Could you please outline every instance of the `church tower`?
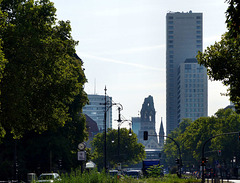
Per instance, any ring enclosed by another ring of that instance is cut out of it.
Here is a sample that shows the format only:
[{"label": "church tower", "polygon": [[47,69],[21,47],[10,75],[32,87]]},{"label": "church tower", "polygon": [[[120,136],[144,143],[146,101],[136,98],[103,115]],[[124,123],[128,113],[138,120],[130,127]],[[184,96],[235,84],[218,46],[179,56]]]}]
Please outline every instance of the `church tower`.
[{"label": "church tower", "polygon": [[[146,98],[145,99],[143,104],[142,105],[140,121],[141,127],[140,126],[139,136],[139,140],[145,147],[145,149],[160,149],[158,142],[157,134],[155,128],[155,116],[156,112],[154,106],[153,98],[151,95]],[[148,131],[148,140],[144,141],[143,138],[143,133],[144,131]]]}]

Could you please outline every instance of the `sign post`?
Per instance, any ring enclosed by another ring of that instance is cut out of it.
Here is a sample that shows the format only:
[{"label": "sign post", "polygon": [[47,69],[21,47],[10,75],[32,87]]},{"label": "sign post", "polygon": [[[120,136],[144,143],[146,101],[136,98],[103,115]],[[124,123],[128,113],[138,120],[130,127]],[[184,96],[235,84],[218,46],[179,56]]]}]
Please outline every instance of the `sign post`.
[{"label": "sign post", "polygon": [[86,147],[86,143],[82,142],[83,143],[78,144],[78,148],[79,150],[77,154],[78,161],[80,161],[81,171],[81,173],[83,173],[84,165],[83,167],[85,160],[86,162],[86,153],[85,149]]}]

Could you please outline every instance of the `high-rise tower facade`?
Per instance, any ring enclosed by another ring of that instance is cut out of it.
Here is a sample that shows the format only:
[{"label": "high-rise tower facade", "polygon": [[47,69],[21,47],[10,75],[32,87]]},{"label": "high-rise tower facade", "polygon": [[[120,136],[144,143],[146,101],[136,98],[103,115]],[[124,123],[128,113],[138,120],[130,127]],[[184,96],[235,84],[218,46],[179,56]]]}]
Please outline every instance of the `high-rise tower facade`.
[{"label": "high-rise tower facade", "polygon": [[[173,12],[167,13],[166,20],[166,133],[168,134],[177,127],[179,123],[182,119],[182,117],[187,117],[195,120],[196,117],[207,116],[207,83],[206,70],[205,68],[201,68],[203,72],[200,74],[205,75],[202,82],[205,83],[197,88],[192,88],[197,85],[192,82],[198,80],[192,80],[188,85],[182,85],[184,81],[179,77],[183,75],[183,67],[188,69],[192,63],[185,64],[186,66],[181,65],[188,59],[192,59],[196,58],[198,51],[202,51],[202,35],[203,30],[202,25],[202,13],[193,13],[190,11],[187,13]],[[196,109],[197,111],[200,110],[203,112],[198,112],[194,118],[190,117],[196,114],[188,114],[188,111],[186,111],[185,104],[180,101],[184,100],[185,102],[185,97],[188,97],[185,94],[186,89],[196,92],[191,98],[192,103],[187,103],[192,106],[201,105],[201,109]],[[199,96],[201,94],[202,98],[198,100],[193,98],[193,96]],[[194,77],[195,68],[191,72],[191,77]],[[198,91],[204,92],[198,95],[197,92]],[[199,104],[199,100],[203,100],[201,104]],[[182,86],[186,87],[188,88],[183,89]]]}]

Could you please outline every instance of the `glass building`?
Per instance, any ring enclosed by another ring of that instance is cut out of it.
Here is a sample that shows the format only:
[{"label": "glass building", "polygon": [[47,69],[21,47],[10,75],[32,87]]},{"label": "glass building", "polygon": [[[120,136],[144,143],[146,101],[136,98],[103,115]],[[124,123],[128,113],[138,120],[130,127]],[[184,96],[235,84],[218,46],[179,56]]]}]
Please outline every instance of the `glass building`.
[{"label": "glass building", "polygon": [[[188,117],[194,119],[197,117],[191,117],[189,116],[196,115],[189,111],[186,111],[185,104],[181,102],[185,100],[185,93],[183,92],[184,88],[179,88],[184,81],[182,81],[183,77],[182,78],[183,72],[182,67],[191,67],[198,64],[194,63],[184,63],[188,59],[196,58],[198,51],[202,51],[202,13],[194,13],[190,11],[186,13],[180,12],[171,12],[167,13],[166,18],[166,133],[168,134],[177,127],[183,116],[184,117]],[[204,77],[204,84],[196,90],[193,91],[204,91],[203,97],[204,99],[202,109],[203,107],[203,112],[196,114],[198,116],[207,116],[207,79],[208,78]],[[192,103],[191,105],[198,105],[196,100],[196,104]],[[205,70],[202,74],[206,74]],[[185,66],[181,65],[185,64]]]},{"label": "glass building", "polygon": [[[94,95],[88,95],[89,103],[83,107],[83,113],[86,114],[93,120],[97,123],[98,128],[100,132],[104,130],[104,123],[105,101],[105,95],[98,95],[92,94]],[[110,128],[112,128],[112,107],[108,108],[106,119],[106,125],[107,129]],[[107,96],[107,103],[109,107],[112,103],[112,97]]]},{"label": "glass building", "polygon": [[197,119],[202,116],[207,116],[207,112],[208,108],[206,104],[207,104],[207,98],[208,100],[207,93],[207,72],[205,67],[198,64],[197,59],[193,58],[195,59],[186,59],[184,63],[180,64],[178,72],[178,102],[177,106],[178,112],[177,120],[179,124],[183,118],[189,118],[193,120],[193,121]]}]

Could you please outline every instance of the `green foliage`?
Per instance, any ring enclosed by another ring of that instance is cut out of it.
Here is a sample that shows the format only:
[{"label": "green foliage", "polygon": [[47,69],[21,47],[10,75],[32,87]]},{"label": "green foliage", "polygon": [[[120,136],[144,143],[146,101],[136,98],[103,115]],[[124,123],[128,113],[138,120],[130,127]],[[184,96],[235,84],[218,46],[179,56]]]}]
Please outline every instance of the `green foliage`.
[{"label": "green foliage", "polygon": [[[206,156],[209,157],[209,161],[208,165],[211,165],[214,159],[216,160],[218,159],[220,163],[226,162],[230,162],[233,156],[239,158],[240,146],[238,139],[238,131],[240,131],[240,115],[230,109],[221,109],[216,112],[214,116],[208,117],[202,117],[193,122],[182,131],[179,129],[177,129],[170,134],[178,142],[179,142],[182,153],[183,166],[188,167],[192,167],[193,164],[195,167],[199,167],[199,161],[201,158],[201,154],[204,141],[205,142],[213,136],[220,135],[212,140],[206,144],[204,151]],[[167,142],[164,148],[164,152],[167,158],[166,160],[172,167],[175,163],[174,161],[177,157],[177,150],[175,144],[167,140]],[[232,132],[236,132],[236,134],[226,135],[221,135],[219,134],[229,133]],[[219,157],[217,152],[220,149],[222,153],[221,157]],[[182,133],[176,133],[180,131]]]},{"label": "green foliage", "polygon": [[238,37],[239,37],[240,31],[240,21],[239,23],[240,17],[240,2],[237,0],[226,0],[227,3],[228,1],[229,6],[226,12],[226,17],[227,17],[226,21],[229,32],[230,35],[235,38]]},{"label": "green foliage", "polygon": [[[4,70],[4,74],[0,86],[1,94],[0,99],[1,103],[0,120],[1,126],[7,131],[13,133],[15,138],[20,138],[27,131],[33,130],[37,132],[42,132],[48,129],[56,129],[61,126],[64,126],[66,122],[73,120],[77,113],[81,112],[81,108],[86,102],[86,95],[83,89],[83,86],[86,80],[82,67],[82,61],[75,56],[75,47],[78,41],[74,41],[71,36],[71,27],[69,21],[60,21],[56,25],[56,10],[53,5],[54,4],[48,0],[31,1],[19,0],[15,1],[7,0],[3,0],[1,4],[1,11],[8,16],[4,21],[4,29],[1,28],[0,35],[2,39],[2,50],[8,62]],[[74,115],[70,108],[74,101],[82,103],[75,112]]]},{"label": "green foliage", "polygon": [[[144,147],[142,144],[137,142],[137,137],[135,133],[132,133],[132,136],[129,136],[129,132],[126,128],[122,128],[121,130],[120,128],[120,137],[119,148],[118,145],[118,131],[114,129],[108,129],[106,141],[107,147],[107,162],[109,162],[111,166],[115,166],[119,162],[127,164],[135,164],[137,163],[145,158],[145,154]],[[97,167],[101,167],[103,166],[103,162],[104,156],[103,157],[104,143],[104,133],[100,133],[96,135],[91,143],[93,147],[93,161],[99,166]],[[118,155],[118,149],[119,151],[119,158]]]},{"label": "green foliage", "polygon": [[[7,60],[5,58],[4,54],[2,50],[2,40],[0,35],[0,82],[1,84],[1,80],[2,80],[5,68],[6,63],[7,65]],[[0,8],[0,30],[3,30],[5,27],[4,21],[6,17],[2,12]],[[1,136],[2,138],[5,134],[6,133],[3,127],[2,126],[1,122],[0,124],[0,142],[1,140]],[[1,107],[1,100],[0,102],[0,109]],[[1,94],[1,88],[0,90],[0,96]]]},{"label": "green foliage", "polygon": [[114,183],[118,182],[117,177],[110,177],[110,175],[105,173],[104,171],[98,173],[96,169],[93,170],[88,171],[90,172],[85,171],[82,175],[80,170],[72,171],[71,174],[69,174],[61,175],[61,182],[64,183],[70,183],[68,182],[75,183]]},{"label": "green foliage", "polygon": [[198,62],[202,65],[204,65],[207,69],[208,74],[212,80],[217,80],[222,81],[223,84],[228,87],[227,95],[229,95],[231,100],[235,105],[236,109],[240,112],[240,74],[239,76],[240,68],[240,22],[240,5],[239,1],[233,0],[226,0],[229,4],[226,14],[227,19],[226,21],[228,29],[228,32],[223,35],[221,41],[217,42],[213,45],[209,46],[203,53],[199,52],[197,56]]},{"label": "green foliage", "polygon": [[[182,159],[189,158],[188,153],[188,151],[185,151],[185,144],[183,138],[183,134],[190,125],[191,125],[192,121],[189,119],[182,119],[184,120],[180,123],[178,128],[177,128],[169,134],[169,137],[173,138],[179,145],[182,152]],[[168,165],[174,166],[176,163],[175,164],[175,159],[179,158],[179,155],[177,146],[171,139],[167,138],[166,140],[166,144],[164,146],[164,153],[166,156],[165,162],[166,161]]]},{"label": "green foliage", "polygon": [[14,140],[10,134],[7,134],[0,145],[1,152],[0,153],[0,180],[3,180],[8,177],[12,177],[12,165],[14,161],[14,155],[15,145],[16,145],[19,176],[23,176],[30,172],[35,172],[39,174],[43,172],[52,172],[50,171],[59,172],[69,172],[72,168],[76,168],[79,164],[77,160],[77,146],[81,141],[88,134],[81,134],[78,132],[84,132],[85,126],[85,117],[79,117],[78,121],[71,121],[67,123],[64,127],[60,127],[55,130],[48,130],[40,134],[33,131],[25,133],[24,137],[18,140]]},{"label": "green foliage", "polygon": [[159,178],[148,178],[138,179],[130,177],[123,177],[119,179],[117,179],[117,176],[113,177],[112,177],[104,172],[98,172],[95,170],[89,172],[85,172],[82,174],[81,175],[80,170],[75,170],[77,171],[72,171],[71,174],[69,174],[61,175],[62,182],[65,183],[70,183],[68,182],[75,183],[138,183],[142,182],[147,183],[186,183],[201,182],[201,180],[197,180],[193,178],[189,177],[186,179],[181,179],[174,175],[167,175],[163,177]]},{"label": "green foliage", "polygon": [[155,178],[163,176],[163,165],[152,165],[154,166],[150,166],[147,170],[147,173],[148,177],[154,177]]},{"label": "green foliage", "polygon": [[[1,163],[0,168],[1,170],[0,177],[12,177],[10,169],[13,163],[15,141],[16,145],[19,169],[19,175],[26,175],[27,172],[54,169],[58,168],[59,160],[62,160],[62,168],[68,170],[77,166],[77,144],[87,140],[86,122],[85,117],[81,114],[82,108],[87,103],[87,95],[84,91],[83,87],[86,81],[85,75],[82,68],[83,63],[76,53],[75,46],[79,43],[71,38],[71,27],[69,21],[59,21],[57,24],[56,13],[56,9],[50,0],[2,0],[0,6],[0,110],[0,140],[2,140],[0,156]],[[50,160],[52,164],[49,165]]]}]

